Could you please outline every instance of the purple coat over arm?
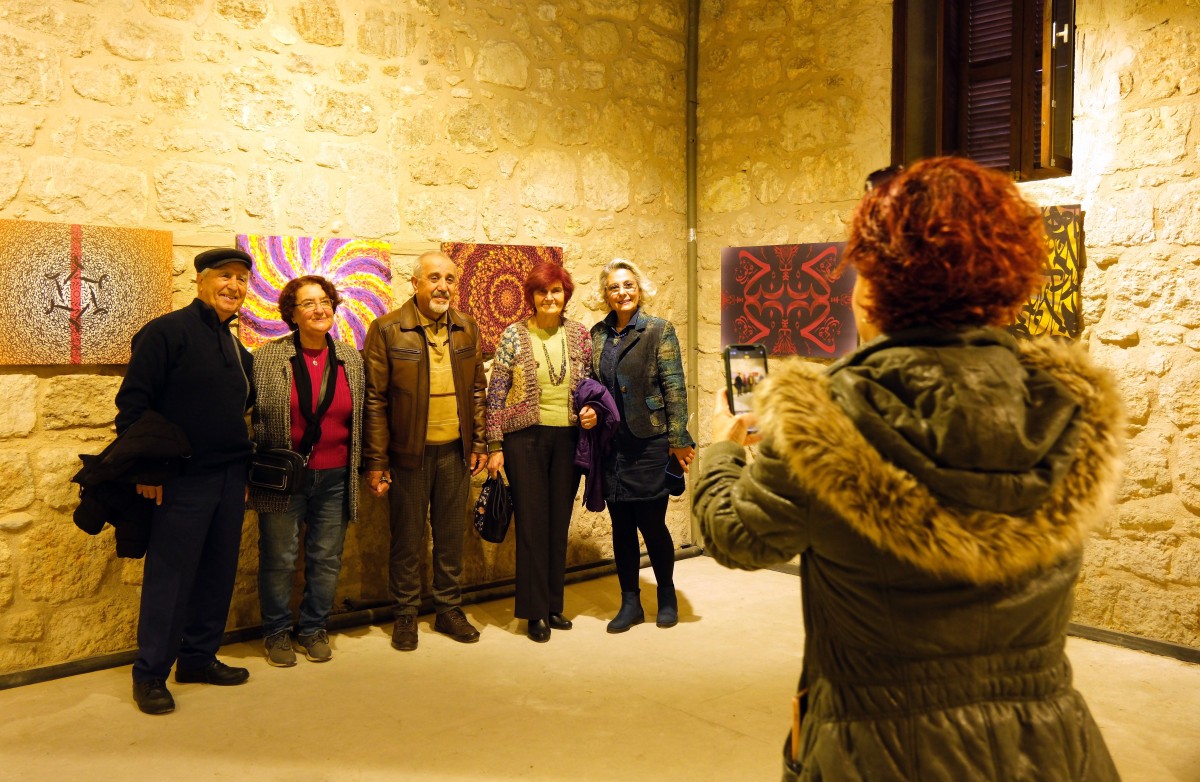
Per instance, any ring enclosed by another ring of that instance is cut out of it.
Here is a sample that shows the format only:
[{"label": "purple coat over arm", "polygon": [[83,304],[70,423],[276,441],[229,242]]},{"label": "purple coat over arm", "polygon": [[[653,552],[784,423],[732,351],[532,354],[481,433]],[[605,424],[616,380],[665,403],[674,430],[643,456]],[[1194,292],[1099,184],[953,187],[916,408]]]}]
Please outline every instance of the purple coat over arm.
[{"label": "purple coat over arm", "polygon": [[591,405],[597,414],[597,425],[590,429],[581,429],[574,460],[576,466],[585,471],[584,505],[590,511],[597,512],[605,510],[605,504],[602,483],[602,460],[608,451],[620,421],[620,415],[614,400],[604,385],[593,379],[587,378],[579,383],[575,393],[575,410],[581,410],[584,405]]}]

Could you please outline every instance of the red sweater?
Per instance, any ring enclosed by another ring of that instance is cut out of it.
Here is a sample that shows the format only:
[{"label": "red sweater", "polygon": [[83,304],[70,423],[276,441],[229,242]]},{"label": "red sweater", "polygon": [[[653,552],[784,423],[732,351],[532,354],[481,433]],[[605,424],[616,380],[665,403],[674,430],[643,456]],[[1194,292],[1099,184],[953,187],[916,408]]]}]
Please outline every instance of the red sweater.
[{"label": "red sweater", "polygon": [[[336,380],[334,398],[321,423],[321,437],[314,447],[308,466],[313,469],[329,469],[347,466],[349,460],[350,428],[352,420],[352,400],[349,385],[343,368],[339,367]],[[313,389],[312,399],[314,413],[323,380],[327,351],[323,349],[316,351],[304,349],[302,353],[309,376],[308,381]],[[297,448],[307,428],[307,422],[301,413],[295,383],[291,390],[291,432],[292,448]],[[305,378],[296,378],[302,382]]]}]

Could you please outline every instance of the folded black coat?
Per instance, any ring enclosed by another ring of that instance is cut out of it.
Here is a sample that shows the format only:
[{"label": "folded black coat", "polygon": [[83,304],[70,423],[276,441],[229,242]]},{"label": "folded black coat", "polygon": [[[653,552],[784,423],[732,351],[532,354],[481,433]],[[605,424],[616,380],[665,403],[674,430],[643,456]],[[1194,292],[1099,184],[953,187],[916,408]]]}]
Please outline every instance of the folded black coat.
[{"label": "folded black coat", "polygon": [[74,513],[74,524],[89,534],[99,534],[107,522],[115,527],[117,555],[122,557],[142,558],[147,550],[154,502],[137,495],[136,484],[161,485],[178,472],[180,459],[191,457],[191,447],[182,429],[152,409],[141,416],[98,455],[80,454],[84,467],[71,480],[81,486],[81,501]]}]

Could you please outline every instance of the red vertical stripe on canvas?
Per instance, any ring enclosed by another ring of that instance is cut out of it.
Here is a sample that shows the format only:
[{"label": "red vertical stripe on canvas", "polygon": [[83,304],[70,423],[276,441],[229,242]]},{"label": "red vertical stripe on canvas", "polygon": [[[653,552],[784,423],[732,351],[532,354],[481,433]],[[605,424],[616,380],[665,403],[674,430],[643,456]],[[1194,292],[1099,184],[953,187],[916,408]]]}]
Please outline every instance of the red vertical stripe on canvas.
[{"label": "red vertical stripe on canvas", "polygon": [[71,299],[69,324],[70,330],[70,338],[71,364],[82,364],[81,335],[81,319],[82,297],[81,285],[82,267],[82,226],[73,224],[70,228],[71,243],[70,274]]}]

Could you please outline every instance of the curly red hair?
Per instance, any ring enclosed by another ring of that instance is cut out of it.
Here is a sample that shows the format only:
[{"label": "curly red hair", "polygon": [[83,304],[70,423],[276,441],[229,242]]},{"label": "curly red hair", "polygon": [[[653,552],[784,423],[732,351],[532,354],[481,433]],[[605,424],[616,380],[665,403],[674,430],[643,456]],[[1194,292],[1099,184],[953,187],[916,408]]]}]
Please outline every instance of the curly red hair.
[{"label": "curly red hair", "polygon": [[1013,322],[1019,309],[1042,282],[1048,249],[1039,210],[1024,200],[1008,177],[960,157],[937,157],[918,162],[868,191],[853,216],[845,258],[870,285],[872,301],[862,304],[868,317],[886,333],[922,326],[950,329],[983,325],[1002,326]]},{"label": "curly red hair", "polygon": [[533,293],[538,290],[547,290],[556,283],[560,283],[563,288],[564,299],[563,304],[564,309],[571,299],[574,289],[574,284],[570,274],[564,267],[556,263],[547,261],[538,264],[529,272],[523,285],[524,301],[531,311],[535,309],[533,302]]}]

